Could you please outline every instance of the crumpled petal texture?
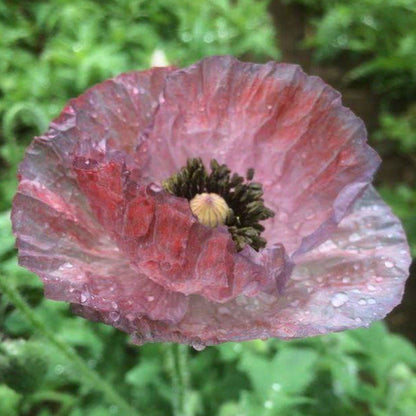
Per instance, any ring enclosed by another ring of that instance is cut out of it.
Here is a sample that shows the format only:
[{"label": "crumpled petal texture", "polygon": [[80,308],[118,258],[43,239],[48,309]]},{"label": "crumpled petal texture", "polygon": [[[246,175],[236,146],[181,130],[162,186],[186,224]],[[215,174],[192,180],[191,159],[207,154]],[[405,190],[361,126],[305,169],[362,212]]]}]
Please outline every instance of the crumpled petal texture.
[{"label": "crumpled petal texture", "polygon": [[141,183],[139,170],[131,160],[124,159],[122,155],[108,153],[100,156],[93,148],[85,154],[85,146],[83,155],[74,157],[74,167],[79,187],[88,199],[97,219],[130,262],[132,268],[148,276],[152,280],[169,290],[187,295],[199,294],[213,301],[224,302],[242,294],[254,296],[262,289],[276,293],[278,288],[277,279],[285,271],[284,248],[274,250],[274,263],[271,265],[266,262],[263,255],[249,248],[241,254],[237,253],[229,233],[223,228],[210,229],[200,224],[192,214],[187,200],[170,195],[154,184],[145,185]]},{"label": "crumpled petal texture", "polygon": [[[369,325],[372,321],[383,318],[401,299],[410,261],[407,241],[400,223],[371,187],[355,204],[352,213],[345,218],[331,238],[313,250],[298,257],[292,276],[285,288],[284,296],[277,297],[264,294],[254,297],[241,296],[230,302],[220,304],[195,296],[191,297],[186,315],[177,325],[170,325],[146,319],[139,320],[133,323],[125,321],[119,327],[134,334],[136,343],[163,341],[186,342],[196,347],[224,342],[274,337],[285,338],[298,338]],[[86,318],[108,322],[109,316],[94,309],[77,307],[77,312]]]},{"label": "crumpled petal texture", "polygon": [[325,240],[347,212],[356,198],[371,181],[379,162],[379,156],[366,144],[366,132],[363,122],[348,109],[342,106],[340,94],[316,77],[306,75],[299,66],[272,62],[264,65],[241,62],[231,57],[213,57],[171,74],[164,90],[163,104],[155,116],[154,124],[149,140],[142,144],[143,151],[150,151],[152,158],[146,173],[155,181],[162,180],[175,172],[186,163],[187,158],[198,155],[208,164],[213,157],[229,166],[232,171],[244,173],[249,166],[256,169],[255,179],[264,185],[266,203],[278,214],[267,222],[265,236],[269,243],[283,243],[288,252],[305,251]]},{"label": "crumpled petal texture", "polygon": [[[384,316],[400,301],[410,262],[407,242],[400,223],[369,185],[379,162],[377,154],[367,145],[365,129],[361,121],[342,105],[339,94],[318,78],[308,76],[296,65],[270,63],[263,65],[244,63],[230,57],[210,57],[186,69],[155,68],[148,71],[127,73],[97,85],[69,103],[44,136],[33,139],[19,170],[19,187],[13,204],[12,219],[21,264],[39,275],[45,283],[47,297],[72,303],[74,312],[93,320],[105,322],[131,334],[135,343],[163,341],[186,342],[196,347],[234,340],[274,337],[288,338],[308,336],[365,325]],[[255,179],[264,185],[266,203],[275,210],[276,216],[265,222],[268,246],[259,253],[248,247],[238,254],[225,227],[209,229],[199,223],[190,211],[188,201],[168,194],[161,189],[160,182],[181,168],[189,157],[201,157],[207,165],[213,157],[243,175],[250,166],[256,169]]]}]

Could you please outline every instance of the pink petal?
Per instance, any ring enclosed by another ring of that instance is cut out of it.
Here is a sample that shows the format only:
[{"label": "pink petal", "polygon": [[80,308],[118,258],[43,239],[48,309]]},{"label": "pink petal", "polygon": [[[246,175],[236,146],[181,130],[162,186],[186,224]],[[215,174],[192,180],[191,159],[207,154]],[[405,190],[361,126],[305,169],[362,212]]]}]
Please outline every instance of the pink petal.
[{"label": "pink petal", "polygon": [[256,169],[255,179],[264,185],[266,203],[278,213],[274,218],[268,220],[265,235],[270,244],[282,242],[289,253],[304,252],[327,238],[334,227],[345,215],[355,199],[370,181],[379,163],[378,155],[366,145],[366,132],[362,121],[341,104],[340,95],[319,78],[308,76],[296,65],[271,63],[263,65],[240,62],[232,57],[209,57],[187,68],[173,72],[167,79],[163,98],[148,140],[142,144],[141,150],[151,155],[147,172],[153,181],[163,180],[183,166],[189,157],[202,157],[206,164],[213,158],[228,165],[232,170],[243,175],[250,166]]},{"label": "pink petal", "polygon": [[192,214],[187,200],[170,195],[153,184],[143,184],[132,160],[125,159],[122,154],[108,152],[99,156],[93,148],[74,159],[74,170],[78,179],[79,186],[87,198],[96,217],[101,224],[115,240],[124,254],[139,273],[143,273],[155,282],[169,290],[186,294],[199,294],[213,301],[224,302],[242,294],[253,296],[262,291],[277,293],[279,283],[287,276],[285,253],[281,246],[264,253],[257,253],[249,247],[243,253],[237,253],[230,235],[226,229],[210,229],[200,224]]},{"label": "pink petal", "polygon": [[278,297],[261,294],[254,298],[242,296],[224,304],[212,303],[198,296],[191,296],[187,313],[179,323],[172,325],[145,319],[136,321],[135,342],[173,341],[189,343],[199,347],[222,342],[274,337],[291,338],[310,336],[368,325],[375,320],[381,319],[397,305],[401,299],[411,260],[405,235],[400,222],[371,187],[354,206],[353,212],[344,219],[330,239],[309,253],[297,257],[294,272],[285,289],[284,296]]},{"label": "pink petal", "polygon": [[[13,203],[12,220],[18,246],[20,263],[40,276],[45,284],[45,292],[50,298],[94,305],[110,313],[130,313],[155,319],[175,321],[181,318],[186,310],[187,300],[182,294],[169,292],[132,268],[92,212],[85,196],[81,193],[72,171],[72,154],[77,147],[92,143],[101,148],[106,131],[110,132],[107,138],[111,145],[127,150],[126,138],[136,143],[141,131],[150,120],[148,116],[139,114],[144,106],[149,113],[155,110],[163,78],[170,70],[161,69],[140,73],[124,74],[111,81],[98,85],[79,98],[74,100],[52,124],[47,134],[34,140],[28,149],[19,171],[20,181],[18,191]],[[90,107],[91,103],[99,103],[100,117],[96,117]],[[133,127],[123,125],[122,119],[128,120],[137,119]],[[135,98],[135,89],[143,88],[143,93]],[[151,88],[147,93],[144,88]]]}]

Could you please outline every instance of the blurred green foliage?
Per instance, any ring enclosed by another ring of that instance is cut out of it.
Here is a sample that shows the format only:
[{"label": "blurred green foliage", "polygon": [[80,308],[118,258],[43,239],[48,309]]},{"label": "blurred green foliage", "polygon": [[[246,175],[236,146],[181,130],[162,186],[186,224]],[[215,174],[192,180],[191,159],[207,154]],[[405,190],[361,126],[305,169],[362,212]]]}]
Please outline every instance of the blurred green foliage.
[{"label": "blurred green foliage", "polygon": [[[73,348],[85,361],[90,371],[96,373],[143,415],[162,416],[171,414],[171,389],[163,345],[147,345],[139,348],[128,344],[126,335],[106,326],[72,316],[66,304],[44,300],[40,279],[18,266],[9,218],[11,200],[16,188],[16,168],[32,136],[43,132],[52,118],[56,116],[69,98],[77,95],[93,84],[123,71],[150,67],[155,51],[163,52],[171,64],[186,65],[210,54],[228,54],[260,61],[279,58],[274,29],[267,13],[267,2],[250,0],[213,0],[208,2],[192,0],[120,0],[116,1],[82,0],[16,1],[0,0],[0,278],[20,291],[30,306],[33,315],[53,331],[58,340]],[[388,332],[384,324],[378,323],[372,327],[308,340],[285,342],[276,340],[233,343],[192,353],[190,368],[192,390],[189,394],[189,414],[228,416],[342,415],[355,416],[412,416],[416,414],[416,350],[407,340]],[[328,62],[345,53],[354,64],[348,76],[351,81],[369,83],[382,100],[383,110],[374,140],[391,143],[396,153],[416,158],[416,129],[414,101],[416,90],[416,8],[414,0],[297,0],[307,6],[314,29],[305,46],[314,48],[316,59]],[[124,415],[116,404],[111,404],[79,373],[73,360],[42,336],[5,295],[0,295],[0,415],[48,415],[89,416]],[[380,187],[383,196],[403,220],[416,253],[416,192],[413,185],[398,182]]]}]

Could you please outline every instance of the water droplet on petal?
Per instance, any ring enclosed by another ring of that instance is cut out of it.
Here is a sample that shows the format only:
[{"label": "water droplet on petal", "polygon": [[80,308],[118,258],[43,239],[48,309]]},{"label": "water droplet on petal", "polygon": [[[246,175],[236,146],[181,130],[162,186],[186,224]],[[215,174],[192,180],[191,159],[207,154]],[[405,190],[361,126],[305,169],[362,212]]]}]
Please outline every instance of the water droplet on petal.
[{"label": "water droplet on petal", "polygon": [[367,304],[367,300],[365,299],[361,299],[358,301],[359,305],[366,305]]},{"label": "water droplet on petal", "polygon": [[154,193],[158,193],[162,191],[164,189],[161,186],[155,183],[152,183],[148,185],[148,190]]},{"label": "water droplet on petal", "polygon": [[205,349],[206,347],[207,346],[203,344],[201,340],[197,339],[197,340],[192,341],[191,346],[197,351],[201,351]]},{"label": "water droplet on petal", "polygon": [[385,261],[385,263],[384,263],[386,268],[392,268],[394,267],[394,263],[390,261]]},{"label": "water droplet on petal", "polygon": [[369,298],[368,300],[368,304],[370,304],[371,305],[376,304],[376,300],[373,298]]},{"label": "water droplet on petal", "polygon": [[349,236],[348,240],[351,242],[354,242],[359,241],[361,237],[360,236],[358,233],[353,233]]},{"label": "water droplet on petal", "polygon": [[90,293],[88,287],[84,287],[80,295],[80,299],[81,303],[84,303],[88,301],[90,297]]},{"label": "water droplet on petal", "polygon": [[66,262],[67,263],[63,263],[59,268],[59,270],[70,269],[74,267],[72,263]]},{"label": "water droplet on petal", "polygon": [[341,306],[345,304],[349,299],[348,295],[346,293],[340,292],[338,293],[337,293],[332,297],[331,302],[332,306],[336,308]]},{"label": "water droplet on petal", "polygon": [[155,298],[154,296],[148,296],[147,299],[148,302],[153,302]]},{"label": "water droplet on petal", "polygon": [[111,320],[111,321],[116,322],[120,319],[120,313],[117,311],[113,311],[111,312],[110,312],[109,316]]}]

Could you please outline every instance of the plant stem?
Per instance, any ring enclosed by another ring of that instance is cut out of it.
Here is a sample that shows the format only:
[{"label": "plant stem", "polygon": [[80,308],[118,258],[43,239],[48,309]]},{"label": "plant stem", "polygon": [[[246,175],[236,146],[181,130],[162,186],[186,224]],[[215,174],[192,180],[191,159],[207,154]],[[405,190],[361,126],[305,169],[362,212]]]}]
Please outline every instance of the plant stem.
[{"label": "plant stem", "polygon": [[109,384],[93,370],[89,368],[82,358],[74,351],[74,349],[58,338],[43,322],[26,302],[20,294],[17,289],[6,284],[4,276],[0,276],[0,289],[9,299],[20,312],[31,324],[49,343],[58,348],[77,370],[81,380],[85,380],[89,382],[90,386],[94,389],[103,393],[103,397],[107,400],[118,407],[120,414],[124,415],[139,416],[139,413],[129,405],[125,399],[116,392],[110,384]]},{"label": "plant stem", "polygon": [[186,397],[188,396],[190,389],[190,375],[188,359],[188,355],[189,347],[181,344],[177,346],[178,358],[178,368],[181,381],[182,388],[183,390],[182,394],[183,400],[183,406],[185,409],[186,403]]},{"label": "plant stem", "polygon": [[173,416],[183,416],[182,409],[182,400],[181,385],[177,366],[175,348],[176,350],[176,344],[168,344],[165,346],[166,358],[166,363],[168,372],[171,380],[172,392],[172,400]]},{"label": "plant stem", "polygon": [[187,402],[190,389],[190,376],[188,364],[188,346],[172,344],[168,344],[166,347],[166,360],[169,373],[171,379],[173,396],[172,399],[172,404],[174,416],[185,416],[189,413],[187,410]]}]

